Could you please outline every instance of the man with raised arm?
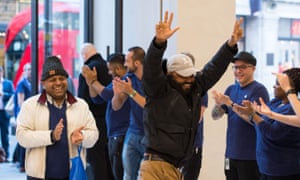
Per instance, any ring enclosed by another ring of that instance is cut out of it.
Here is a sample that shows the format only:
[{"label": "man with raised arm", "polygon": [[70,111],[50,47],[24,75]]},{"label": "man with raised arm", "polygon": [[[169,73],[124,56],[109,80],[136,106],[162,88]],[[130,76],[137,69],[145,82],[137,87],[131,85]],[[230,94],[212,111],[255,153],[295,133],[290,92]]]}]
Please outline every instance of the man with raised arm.
[{"label": "man with raised arm", "polygon": [[169,15],[167,11],[163,21],[156,25],[156,34],[146,54],[144,66],[143,83],[144,90],[146,97],[146,104],[144,107],[144,125],[145,137],[143,141],[146,147],[144,158],[141,164],[139,174],[139,179],[145,180],[152,179],[183,179],[183,176],[179,170],[185,159],[192,155],[192,151],[200,113],[200,98],[219,80],[226,70],[233,57],[237,51],[237,41],[242,37],[243,32],[240,26],[242,19],[236,22],[230,39],[223,44],[220,49],[211,60],[204,67],[202,71],[198,71],[193,65],[192,60],[186,55],[182,54],[176,54],[167,59],[167,75],[165,75],[161,67],[164,52],[167,46],[167,41],[180,27],[171,29],[173,17],[173,13]]}]

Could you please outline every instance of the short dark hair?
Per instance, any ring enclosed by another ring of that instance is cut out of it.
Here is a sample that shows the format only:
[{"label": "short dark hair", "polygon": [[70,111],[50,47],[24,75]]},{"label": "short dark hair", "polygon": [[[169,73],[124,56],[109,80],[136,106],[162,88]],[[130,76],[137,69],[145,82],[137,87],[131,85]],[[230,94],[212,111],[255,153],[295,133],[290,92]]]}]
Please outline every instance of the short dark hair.
[{"label": "short dark hair", "polygon": [[120,53],[114,53],[112,54],[108,57],[107,62],[113,64],[119,64],[124,65],[125,59],[125,58],[124,54]]},{"label": "short dark hair", "polygon": [[138,46],[135,46],[130,48],[127,50],[133,52],[133,57],[132,57],[134,61],[138,60],[143,64],[144,59],[145,57],[145,53],[144,49]]},{"label": "short dark hair", "polygon": [[286,74],[287,74],[288,78],[289,76],[291,87],[292,85],[293,89],[294,87],[297,92],[298,94],[300,91],[300,68],[292,68],[288,69],[282,72]]}]

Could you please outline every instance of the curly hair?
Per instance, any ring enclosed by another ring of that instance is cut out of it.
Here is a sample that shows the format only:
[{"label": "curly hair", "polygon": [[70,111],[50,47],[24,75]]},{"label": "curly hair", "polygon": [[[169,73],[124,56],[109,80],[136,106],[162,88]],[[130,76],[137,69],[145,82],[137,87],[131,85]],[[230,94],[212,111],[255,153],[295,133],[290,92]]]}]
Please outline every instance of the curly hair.
[{"label": "curly hair", "polygon": [[289,76],[291,87],[292,85],[293,89],[294,87],[297,92],[298,94],[300,91],[300,68],[292,68],[288,69],[282,72],[286,74],[287,74],[288,78]]}]

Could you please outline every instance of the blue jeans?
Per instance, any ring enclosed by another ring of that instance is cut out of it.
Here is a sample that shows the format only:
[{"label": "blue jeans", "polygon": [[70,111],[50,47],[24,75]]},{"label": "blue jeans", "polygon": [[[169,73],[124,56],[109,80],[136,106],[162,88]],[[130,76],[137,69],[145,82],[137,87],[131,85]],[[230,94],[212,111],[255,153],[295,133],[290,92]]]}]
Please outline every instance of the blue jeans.
[{"label": "blue jeans", "polygon": [[138,176],[139,166],[140,168],[140,163],[143,157],[145,151],[145,147],[142,144],[142,142],[143,136],[129,132],[128,131],[125,137],[122,155],[124,171],[124,175],[123,180],[136,180]]}]

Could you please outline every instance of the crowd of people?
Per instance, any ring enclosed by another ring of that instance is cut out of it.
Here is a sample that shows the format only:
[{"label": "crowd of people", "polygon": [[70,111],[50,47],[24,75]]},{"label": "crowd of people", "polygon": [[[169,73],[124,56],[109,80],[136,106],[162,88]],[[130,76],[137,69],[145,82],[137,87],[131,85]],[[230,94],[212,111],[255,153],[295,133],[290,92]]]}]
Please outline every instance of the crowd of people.
[{"label": "crowd of people", "polygon": [[280,73],[275,73],[274,99],[269,100],[269,93],[262,83],[256,81],[254,77],[257,61],[253,55],[244,51],[238,53],[237,42],[243,37],[242,18],[235,22],[232,33],[208,63],[200,70],[195,67],[195,58],[191,53],[181,52],[166,59],[162,58],[167,48],[167,42],[180,28],[172,28],[173,13],[165,12],[164,17],[155,27],[155,34],[147,51],[138,46],[131,47],[126,54],[114,53],[105,61],[94,45],[90,43],[82,44],[81,55],[84,62],[79,79],[77,95],[68,86],[70,78],[58,56],[47,57],[43,65],[41,80],[41,93],[31,96],[30,63],[24,66],[23,77],[18,83],[15,92],[12,82],[2,77],[4,69],[0,68],[0,111],[1,143],[8,159],[9,155],[8,131],[9,117],[4,107],[10,96],[14,95],[15,113],[17,124],[16,135],[18,142],[14,153],[15,161],[19,162],[20,172],[26,172],[27,180],[69,180],[70,159],[78,155],[78,146],[83,147],[80,156],[86,168],[86,173],[89,180],[147,180],[151,179],[197,180],[201,169],[203,141],[203,115],[208,105],[208,92],[220,79],[232,62],[235,83],[227,87],[224,93],[214,90],[211,97],[216,101],[211,114],[213,119],[220,119],[225,113],[227,117],[227,133],[225,154],[224,173],[227,180],[300,180],[300,166],[299,162],[300,148],[300,103],[297,95],[300,91],[300,68],[292,68]]}]

